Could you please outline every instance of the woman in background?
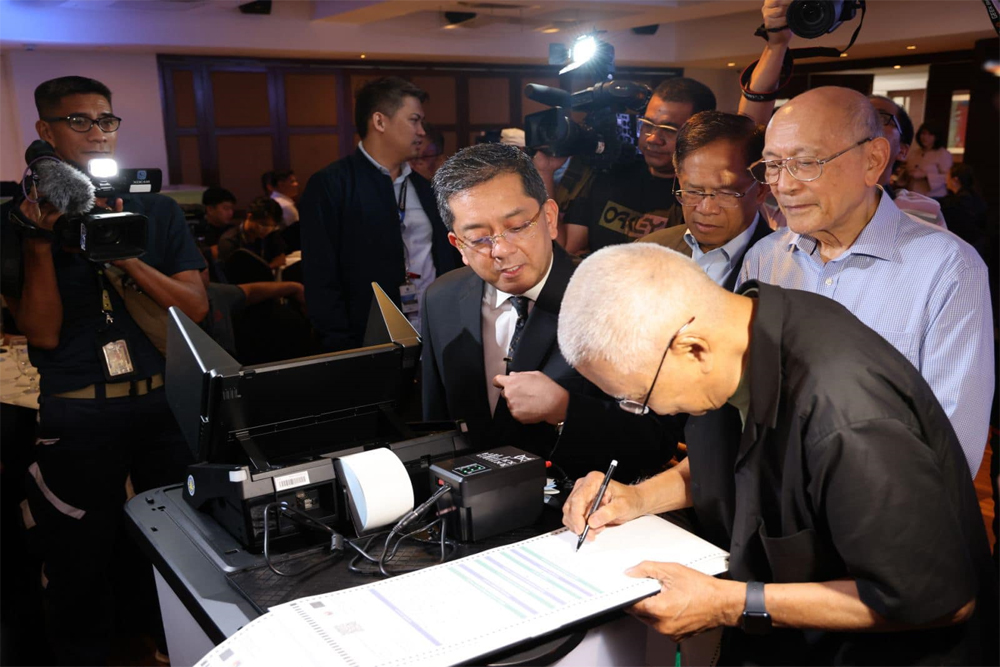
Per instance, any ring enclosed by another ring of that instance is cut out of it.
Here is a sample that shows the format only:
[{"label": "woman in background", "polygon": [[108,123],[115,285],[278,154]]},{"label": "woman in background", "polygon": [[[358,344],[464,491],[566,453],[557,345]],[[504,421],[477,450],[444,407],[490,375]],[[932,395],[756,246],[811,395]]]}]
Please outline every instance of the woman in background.
[{"label": "woman in background", "polygon": [[907,160],[907,169],[909,177],[909,190],[937,199],[942,198],[947,195],[946,180],[954,159],[944,145],[948,136],[936,126],[929,123],[923,123],[916,134],[916,140],[910,150]]}]

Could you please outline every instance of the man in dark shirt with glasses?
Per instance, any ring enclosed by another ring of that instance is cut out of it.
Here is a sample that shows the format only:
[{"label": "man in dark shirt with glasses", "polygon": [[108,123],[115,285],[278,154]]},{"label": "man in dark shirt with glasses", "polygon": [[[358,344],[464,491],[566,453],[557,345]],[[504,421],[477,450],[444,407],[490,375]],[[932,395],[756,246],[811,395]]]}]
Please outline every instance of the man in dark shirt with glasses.
[{"label": "man in dark shirt with glasses", "polygon": [[641,119],[638,143],[644,159],[607,173],[595,175],[591,189],[585,197],[572,201],[567,208],[564,221],[566,225],[566,251],[578,255],[610,245],[629,242],[655,231],[683,223],[680,209],[671,192],[675,189],[673,157],[678,130],[693,114],[716,108],[715,95],[704,84],[688,78],[674,78],[662,82],[653,93]]}]

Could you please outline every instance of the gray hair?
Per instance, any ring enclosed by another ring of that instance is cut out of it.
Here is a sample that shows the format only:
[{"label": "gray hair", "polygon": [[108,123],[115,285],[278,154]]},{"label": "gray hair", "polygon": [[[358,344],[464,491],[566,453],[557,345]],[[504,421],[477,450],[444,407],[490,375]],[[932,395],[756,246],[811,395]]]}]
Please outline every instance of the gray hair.
[{"label": "gray hair", "polygon": [[693,260],[677,252],[655,244],[638,243],[609,246],[589,256],[575,271],[563,297],[558,324],[558,342],[564,358],[573,366],[599,360],[609,363],[622,373],[633,373],[646,368],[653,351],[661,351],[668,341],[661,338],[664,330],[679,325],[698,308],[702,313],[714,303],[713,295],[723,292]]},{"label": "gray hair", "polygon": [[448,159],[435,174],[432,182],[440,215],[447,228],[451,232],[454,222],[454,215],[449,203],[451,198],[457,194],[489,181],[500,175],[511,173],[520,176],[524,193],[543,206],[549,197],[543,182],[531,160],[523,151],[512,146],[500,144],[480,144],[464,148]]}]

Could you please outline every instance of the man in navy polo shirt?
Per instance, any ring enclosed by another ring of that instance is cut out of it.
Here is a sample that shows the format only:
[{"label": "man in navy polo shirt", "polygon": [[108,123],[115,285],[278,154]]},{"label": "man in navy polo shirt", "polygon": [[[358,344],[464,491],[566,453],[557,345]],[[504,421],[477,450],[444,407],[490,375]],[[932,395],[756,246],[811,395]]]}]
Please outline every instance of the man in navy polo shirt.
[{"label": "man in navy polo shirt", "polygon": [[[21,295],[7,298],[18,327],[27,337],[32,362],[40,371],[40,416],[35,461],[29,468],[23,516],[29,539],[42,553],[48,630],[59,664],[105,664],[115,624],[112,575],[129,571],[116,560],[130,547],[122,534],[127,478],[137,492],[181,480],[190,455],[166,401],[163,386],[164,357],[134,321],[107,275],[113,268],[87,260],[79,251],[55,245],[50,237],[38,236],[22,240],[24,279]],[[208,306],[199,272],[205,265],[186,226],[180,206],[164,196],[127,195],[116,201],[97,200],[98,205],[145,215],[149,218],[147,251],[141,257],[110,262],[125,274],[124,278],[164,308],[176,306],[196,322],[205,316]],[[112,114],[111,91],[98,81],[72,75],[44,82],[34,91],[39,117],[35,128],[63,160],[83,170],[90,159],[113,156],[120,119]],[[49,203],[24,201],[20,212],[41,228],[50,230],[60,215]],[[148,563],[136,572],[150,581],[137,581],[132,573],[125,589],[138,591],[145,582],[149,591],[129,613],[136,615],[156,609]]]}]

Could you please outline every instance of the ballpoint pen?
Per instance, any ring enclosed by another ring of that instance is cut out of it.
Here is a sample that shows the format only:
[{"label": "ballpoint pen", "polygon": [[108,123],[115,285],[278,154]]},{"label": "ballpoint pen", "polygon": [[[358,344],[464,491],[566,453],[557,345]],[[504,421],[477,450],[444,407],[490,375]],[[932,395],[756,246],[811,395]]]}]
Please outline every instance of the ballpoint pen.
[{"label": "ballpoint pen", "polygon": [[617,464],[617,459],[612,461],[587,516],[584,530],[578,539],[578,543],[576,548],[577,552],[584,542],[589,531],[589,519],[599,507]]}]

